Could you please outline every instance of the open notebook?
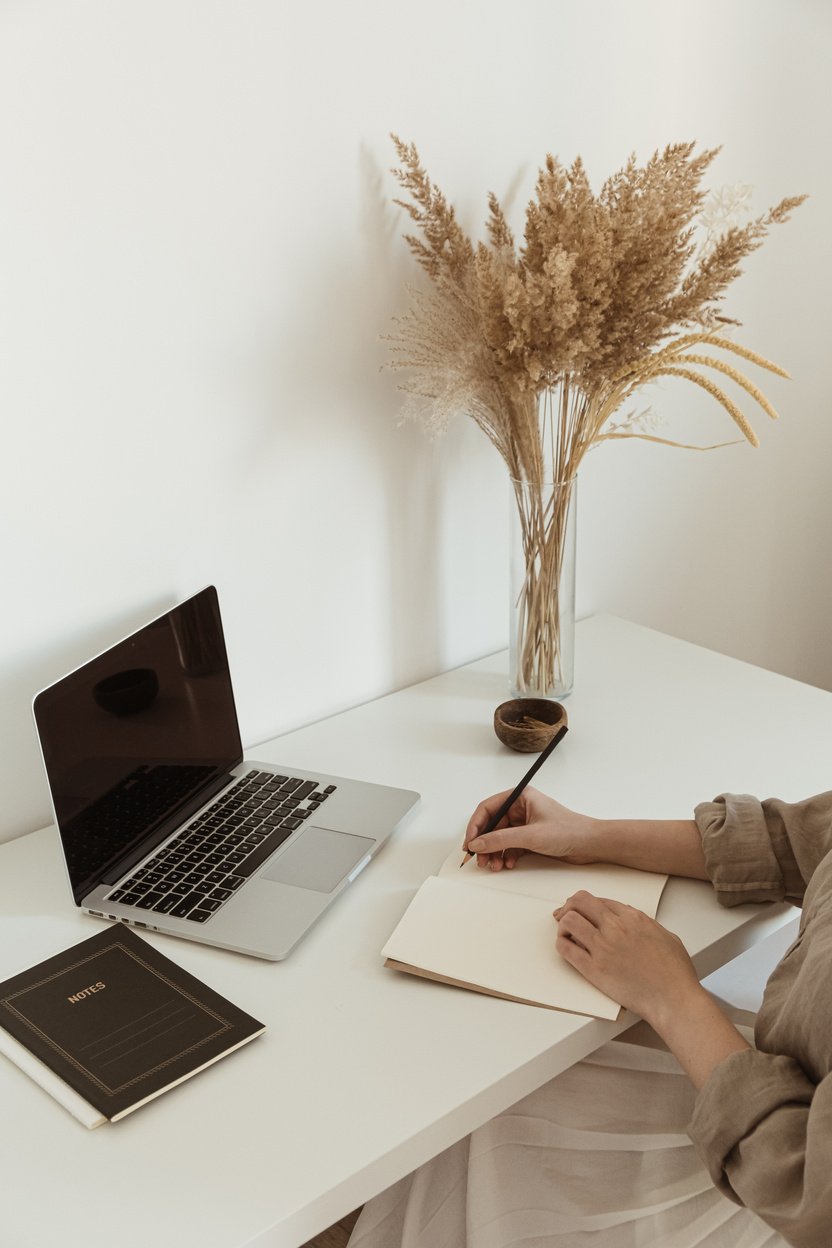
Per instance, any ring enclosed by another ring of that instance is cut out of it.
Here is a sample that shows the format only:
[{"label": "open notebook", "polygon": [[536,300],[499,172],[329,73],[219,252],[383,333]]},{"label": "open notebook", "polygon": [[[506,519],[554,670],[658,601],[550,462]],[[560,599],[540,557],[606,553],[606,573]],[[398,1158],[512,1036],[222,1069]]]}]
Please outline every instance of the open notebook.
[{"label": "open notebook", "polygon": [[556,952],[556,924],[551,912],[580,889],[633,906],[655,918],[667,876],[609,864],[569,865],[534,854],[523,855],[514,869],[497,872],[477,868],[473,858],[460,870],[461,852],[454,848],[436,876],[429,877],[419,889],[381,953],[389,967],[512,1000],[615,1020],[621,1007],[589,983]]}]

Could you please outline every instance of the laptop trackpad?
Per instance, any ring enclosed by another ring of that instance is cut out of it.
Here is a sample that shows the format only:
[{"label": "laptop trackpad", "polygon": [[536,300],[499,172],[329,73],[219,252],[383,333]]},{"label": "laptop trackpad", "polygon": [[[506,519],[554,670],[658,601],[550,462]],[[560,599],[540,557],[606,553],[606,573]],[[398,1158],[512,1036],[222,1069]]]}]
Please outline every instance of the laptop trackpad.
[{"label": "laptop trackpad", "polygon": [[328,894],[367,853],[376,842],[372,839],[314,826],[307,826],[298,838],[258,877]]}]

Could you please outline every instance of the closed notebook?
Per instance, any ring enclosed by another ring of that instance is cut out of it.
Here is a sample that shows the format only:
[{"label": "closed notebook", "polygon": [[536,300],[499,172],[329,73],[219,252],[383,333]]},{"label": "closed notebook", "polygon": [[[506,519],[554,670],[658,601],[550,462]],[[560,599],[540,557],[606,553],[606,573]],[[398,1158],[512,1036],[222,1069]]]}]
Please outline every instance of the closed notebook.
[{"label": "closed notebook", "polygon": [[262,1034],[263,1025],[159,952],[123,924],[112,926],[0,984],[0,1050],[89,1128],[117,1120]]},{"label": "closed notebook", "polygon": [[558,955],[556,948],[557,925],[551,914],[572,894],[581,889],[634,906],[655,918],[667,876],[608,864],[574,866],[533,854],[522,855],[514,869],[495,872],[478,868],[473,858],[460,870],[460,850],[453,850],[437,874],[425,880],[382,951],[388,967],[521,1002],[609,1019],[617,1018],[620,1006],[592,985]]}]

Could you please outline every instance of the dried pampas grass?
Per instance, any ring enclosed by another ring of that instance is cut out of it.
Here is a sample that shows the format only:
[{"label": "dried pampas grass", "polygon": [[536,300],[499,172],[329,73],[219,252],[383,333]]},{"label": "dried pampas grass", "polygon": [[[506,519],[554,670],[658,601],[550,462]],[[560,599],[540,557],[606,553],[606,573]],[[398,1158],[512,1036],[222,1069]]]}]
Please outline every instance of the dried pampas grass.
[{"label": "dried pampas grass", "polygon": [[[695,153],[693,142],[670,145],[640,168],[633,157],[594,195],[580,157],[567,169],[548,155],[526,212],[523,242],[518,246],[496,196],[488,196],[487,242],[474,243],[458,224],[454,209],[427,175],[415,146],[392,136],[401,165],[393,171],[407,197],[398,200],[416,228],[405,236],[410,250],[430,280],[428,291],[412,290],[410,306],[389,336],[392,369],[407,371],[405,415],[421,417],[432,431],[440,429],[459,411],[471,414],[504,458],[513,477],[532,481],[572,477],[588,448],[605,438],[605,426],[640,387],[663,376],[680,377],[702,388],[723,407],[750,444],[759,443],[740,407],[700,369],[716,370],[733,381],[771,417],[777,414],[759,389],[740,370],[711,355],[681,354],[700,344],[734,354],[755,365],[786,377],[782,369],[724,336],[724,327],[734,323],[720,311],[725,291],[739,274],[741,261],[761,245],[771,226],[785,221],[805,197],[791,197],[745,225],[736,224],[736,208],[749,198],[747,186],[722,195],[706,211],[702,178],[719,149]],[[562,419],[548,426],[538,416],[538,396],[557,386],[565,396]],[[697,248],[694,227],[701,216],[706,240]],[[612,436],[649,436],[619,431]]]},{"label": "dried pampas grass", "polygon": [[751,191],[741,184],[708,204],[701,182],[718,149],[696,153],[693,142],[670,145],[639,167],[633,157],[594,194],[580,157],[567,167],[548,155],[527,208],[522,242],[518,246],[497,197],[489,195],[485,240],[475,243],[460,227],[452,205],[428,177],[415,146],[392,136],[400,164],[394,171],[405,197],[397,200],[415,227],[404,239],[429,280],[427,289],[412,289],[409,307],[388,336],[392,368],[406,373],[404,415],[420,419],[435,432],[459,412],[470,414],[506,462],[517,496],[528,569],[520,603],[526,652],[514,680],[516,693],[562,694],[556,603],[570,491],[562,489],[555,509],[543,499],[544,482],[572,483],[585,453],[605,441],[636,438],[671,446],[687,445],[649,433],[641,417],[615,418],[643,386],[663,378],[679,378],[703,390],[722,407],[748,444],[760,444],[746,414],[712,377],[728,378],[771,419],[778,415],[760,388],[714,350],[784,377],[784,370],[726,336],[726,327],[738,324],[722,313],[725,291],[741,272],[740,263],[761,245],[773,225],[784,222],[805,197],[792,197],[742,226],[737,219]]}]

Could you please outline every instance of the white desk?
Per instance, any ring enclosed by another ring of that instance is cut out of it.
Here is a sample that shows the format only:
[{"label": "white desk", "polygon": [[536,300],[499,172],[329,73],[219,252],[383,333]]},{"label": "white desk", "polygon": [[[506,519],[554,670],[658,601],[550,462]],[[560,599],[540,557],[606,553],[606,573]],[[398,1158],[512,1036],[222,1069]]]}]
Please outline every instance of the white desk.
[{"label": "white desk", "polygon": [[[251,752],[253,756],[418,789],[424,797],[419,811],[284,963],[268,963],[170,938],[146,936],[163,951],[269,1025],[257,1042],[116,1125],[88,1132],[8,1062],[0,1061],[2,1211],[0,1233],[3,1248],[138,1248],[152,1242],[189,1248],[293,1248],[602,1043],[624,1026],[566,1015],[445,987],[383,969],[378,952],[422,879],[437,869],[480,797],[515,784],[529,760],[500,746],[491,729],[492,711],[507,696],[506,655],[497,655],[316,724]],[[540,786],[570,805],[597,815],[687,817],[696,801],[726,789],[795,799],[830,787],[832,695],[612,618],[595,617],[578,626],[575,693],[569,698],[570,733],[540,775]],[[0,979],[98,930],[98,921],[78,915],[69,898],[53,828],[0,846]],[[795,913],[786,906],[721,909],[705,883],[671,880],[658,917],[681,934],[703,976],[774,930]]]}]

